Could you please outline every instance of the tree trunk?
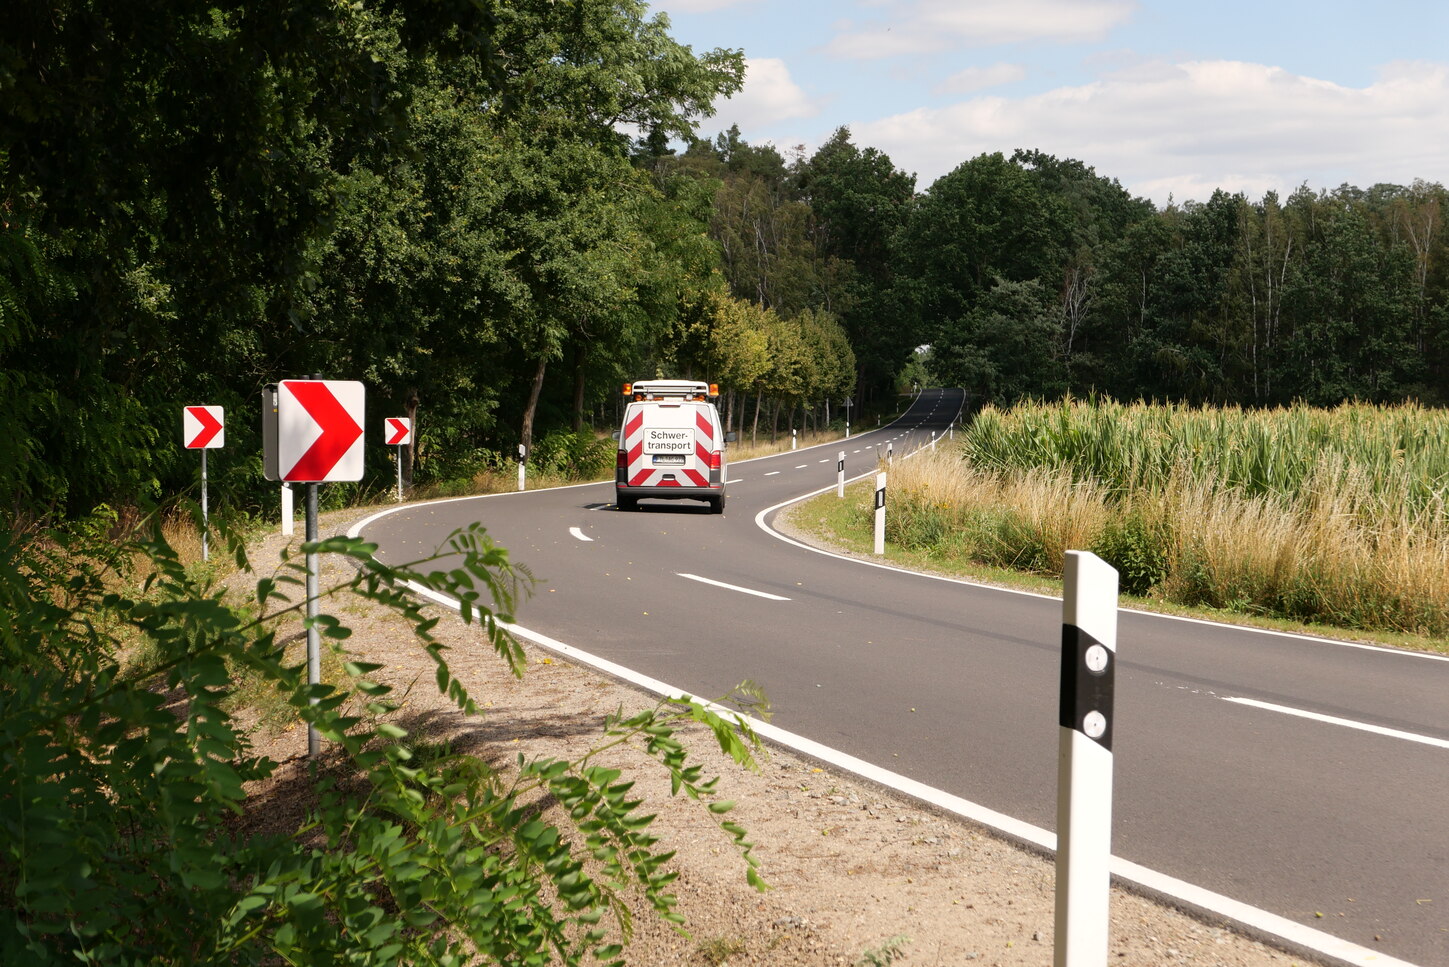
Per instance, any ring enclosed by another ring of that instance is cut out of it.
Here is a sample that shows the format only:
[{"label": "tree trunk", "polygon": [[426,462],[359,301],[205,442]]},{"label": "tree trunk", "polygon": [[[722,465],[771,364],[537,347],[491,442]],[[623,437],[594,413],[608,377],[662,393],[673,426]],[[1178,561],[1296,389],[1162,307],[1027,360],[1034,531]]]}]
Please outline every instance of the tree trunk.
[{"label": "tree trunk", "polygon": [[532,435],[537,406],[540,397],[547,364],[547,356],[542,356],[538,362],[527,404],[523,414],[520,443],[530,452],[532,448]]},{"label": "tree trunk", "polygon": [[757,446],[757,439],[760,411],[763,394],[762,389],[757,392],[751,435],[751,446]]},{"label": "tree trunk", "polygon": [[584,416],[583,412],[585,391],[585,367],[587,351],[585,342],[581,340],[576,347],[574,365],[574,388],[572,429],[575,434],[582,433]]},{"label": "tree trunk", "polygon": [[417,389],[409,389],[405,405],[406,412],[411,428],[410,440],[406,446],[402,448],[402,475],[404,488],[410,489],[413,484],[415,461],[416,457],[415,453],[419,432],[417,416],[420,405],[419,395]]}]

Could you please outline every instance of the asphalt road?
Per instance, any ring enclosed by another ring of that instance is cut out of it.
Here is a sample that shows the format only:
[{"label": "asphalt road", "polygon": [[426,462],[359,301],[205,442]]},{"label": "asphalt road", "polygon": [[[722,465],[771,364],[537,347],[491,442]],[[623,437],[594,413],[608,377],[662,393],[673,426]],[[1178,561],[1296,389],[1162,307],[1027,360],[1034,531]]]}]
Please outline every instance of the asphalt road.
[{"label": "asphalt road", "polygon": [[[928,391],[898,423],[833,444],[729,466],[727,512],[715,517],[702,502],[643,502],[635,513],[614,510],[612,484],[420,504],[374,521],[364,533],[394,563],[432,552],[454,528],[478,521],[540,580],[531,599],[519,609],[519,624],[695,694],[718,697],[746,678],[765,686],[781,727],[1034,825],[1055,826],[1060,600],[901,573],[800,550],[757,527],[756,513],[835,482],[837,453],[847,452],[847,477],[873,471],[889,440],[897,459],[946,431],[962,406],[959,391]],[[1449,964],[1449,660],[1124,611],[1120,617],[1116,695],[1113,854],[1380,952],[1422,965]]]}]

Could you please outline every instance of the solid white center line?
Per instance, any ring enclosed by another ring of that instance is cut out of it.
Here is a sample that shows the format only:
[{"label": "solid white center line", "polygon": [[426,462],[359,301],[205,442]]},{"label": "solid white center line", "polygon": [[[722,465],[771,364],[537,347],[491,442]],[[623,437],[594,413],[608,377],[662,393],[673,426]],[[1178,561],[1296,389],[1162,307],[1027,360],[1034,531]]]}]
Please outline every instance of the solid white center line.
[{"label": "solid white center line", "polygon": [[1336,725],[1441,748],[1449,749],[1449,740],[1389,728],[1309,711],[1238,697],[1224,697],[1225,701]]},{"label": "solid white center line", "polygon": [[581,541],[588,542],[593,542],[594,539],[586,535],[579,527],[575,526],[570,528],[570,534]]},{"label": "solid white center line", "polygon": [[768,593],[738,586],[687,573],[678,573],[677,576],[718,587],[777,601],[788,601],[792,599]]}]

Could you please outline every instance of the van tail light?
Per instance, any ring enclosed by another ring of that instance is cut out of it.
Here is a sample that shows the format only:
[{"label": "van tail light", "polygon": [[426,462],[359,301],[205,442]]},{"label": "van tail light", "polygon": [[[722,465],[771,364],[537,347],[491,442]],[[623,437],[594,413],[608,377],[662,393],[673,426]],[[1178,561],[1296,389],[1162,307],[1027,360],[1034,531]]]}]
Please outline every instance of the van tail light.
[{"label": "van tail light", "polygon": [[627,451],[621,448],[616,451],[616,469],[627,469],[628,463]]},{"label": "van tail light", "polygon": [[707,451],[706,453],[708,470],[717,470],[721,469],[721,455],[720,451]]}]

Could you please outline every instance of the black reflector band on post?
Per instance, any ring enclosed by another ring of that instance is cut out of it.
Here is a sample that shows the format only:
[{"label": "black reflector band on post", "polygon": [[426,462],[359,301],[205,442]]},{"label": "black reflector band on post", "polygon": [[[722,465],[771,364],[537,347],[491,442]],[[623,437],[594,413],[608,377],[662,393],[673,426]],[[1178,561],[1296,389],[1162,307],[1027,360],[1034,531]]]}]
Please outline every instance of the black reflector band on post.
[{"label": "black reflector band on post", "polygon": [[1074,626],[1063,624],[1062,655],[1059,708],[1059,725],[1080,732],[1111,752],[1112,746],[1114,708],[1115,654],[1091,635]]}]

